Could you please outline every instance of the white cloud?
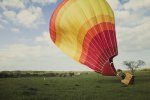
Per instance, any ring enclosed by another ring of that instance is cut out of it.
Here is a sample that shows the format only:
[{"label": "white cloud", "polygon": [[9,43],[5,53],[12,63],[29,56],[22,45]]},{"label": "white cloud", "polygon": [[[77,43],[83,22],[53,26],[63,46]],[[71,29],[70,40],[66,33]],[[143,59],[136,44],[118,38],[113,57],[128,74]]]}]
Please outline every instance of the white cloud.
[{"label": "white cloud", "polygon": [[5,65],[9,65],[8,62],[11,61],[17,62],[20,63],[17,61],[22,60],[26,61],[28,59],[39,59],[41,56],[41,58],[45,56],[45,57],[50,54],[48,54],[49,50],[49,46],[45,47],[47,46],[37,45],[31,46],[24,44],[13,44],[11,45],[6,47],[2,49],[0,49],[0,63],[4,63],[3,64],[5,63]]},{"label": "white cloud", "polygon": [[27,7],[29,4],[30,6],[34,4],[40,4],[38,5],[43,6],[56,3],[58,1],[56,0],[0,0],[0,8],[5,9],[3,10],[15,8],[16,10],[16,8],[19,9],[23,9]]},{"label": "white cloud", "polygon": [[21,24],[27,27],[35,27],[39,24],[42,24],[40,22],[42,18],[42,9],[39,7],[30,7],[30,8],[22,10],[17,14],[17,19],[19,22]]},{"label": "white cloud", "polygon": [[9,11],[7,10],[3,12],[3,14],[4,16],[15,24],[17,24],[30,28],[36,27],[41,24],[43,24],[43,22],[42,9],[39,7],[29,7],[28,9],[24,9],[20,10],[21,11],[17,13],[14,11]]},{"label": "white cloud", "polygon": [[31,45],[31,46],[23,44],[14,44],[6,47],[2,49],[0,49],[0,65],[4,65],[0,67],[0,70],[47,70],[56,71],[61,70],[59,71],[66,70],[89,70],[89,68],[84,66],[84,65],[78,63],[73,60],[56,47],[51,41],[50,44],[45,46],[41,45]]},{"label": "white cloud", "polygon": [[[38,52],[39,53],[39,51],[43,50],[42,49],[42,47],[40,46],[31,46],[23,44],[14,44],[12,45],[11,45],[6,49],[2,52],[4,53],[1,53],[1,56],[5,56],[7,58],[14,58],[14,59],[18,57],[21,58],[25,58],[29,56],[37,56],[35,57],[39,56],[39,54],[37,54],[37,50]],[[41,54],[43,53],[40,53]]]},{"label": "white cloud", "polygon": [[7,24],[8,22],[8,21],[4,19],[2,15],[0,15],[0,23],[3,24]]},{"label": "white cloud", "polygon": [[6,24],[10,23],[15,26],[13,27],[20,26],[20,25],[28,28],[36,28],[40,25],[45,23],[43,17],[42,7],[46,5],[53,4],[57,2],[57,0],[0,0],[0,8],[2,8],[2,10],[0,12],[3,14],[1,15],[0,16],[0,21],[2,24]]},{"label": "white cloud", "polygon": [[57,0],[32,0],[33,3],[36,3],[44,5],[48,4],[52,4],[57,2]]},{"label": "white cloud", "polygon": [[12,8],[25,8],[25,6],[22,0],[0,0],[0,7],[4,9],[11,7]]},{"label": "white cloud", "polygon": [[8,19],[12,21],[15,21],[16,19],[16,12],[14,11],[7,11],[7,10],[3,12],[3,15]]},{"label": "white cloud", "polygon": [[107,1],[109,4],[114,10],[119,8],[120,4],[119,0],[107,0]]},{"label": "white cloud", "polygon": [[139,13],[137,13],[133,11],[132,12],[127,10],[122,10],[120,11],[115,11],[115,15],[117,20],[117,25],[122,26],[126,26],[131,27],[139,25],[144,23],[150,20],[150,18],[147,16],[145,16]]},{"label": "white cloud", "polygon": [[[0,66],[0,70],[3,69],[10,70],[13,68],[15,69],[19,69],[23,70],[23,68],[31,70],[30,69],[31,65],[33,68],[33,70],[35,70],[35,67],[40,67],[43,66],[43,69],[46,66],[50,66],[50,64],[53,63],[55,64],[57,62],[53,61],[53,57],[54,58],[56,54],[60,54],[60,58],[61,56],[60,51],[58,48],[57,50],[55,46],[50,40],[49,33],[45,31],[45,32],[42,33],[41,36],[36,37],[31,40],[33,41],[29,43],[31,44],[21,43],[19,45],[19,43],[8,45],[1,48],[0,49],[0,65],[6,66],[4,67],[6,68],[1,68]],[[16,28],[12,28],[11,31],[17,32],[21,31],[20,30]],[[30,40],[25,39],[29,42]],[[21,66],[22,66],[22,68],[18,68]],[[16,67],[14,68],[14,66],[18,66]],[[48,69],[47,67],[45,68],[47,69]],[[40,70],[40,68],[37,69]],[[44,43],[45,45],[42,44]],[[51,63],[49,63],[50,61]],[[46,65],[44,66],[42,65]],[[34,67],[32,66],[36,66]],[[8,66],[8,69],[7,68]]]},{"label": "white cloud", "polygon": [[145,23],[135,27],[119,27],[118,25],[117,30],[118,40],[119,48],[123,51],[130,51],[149,50],[150,48],[149,43],[150,45],[150,39],[149,41],[150,37],[149,30],[150,22],[146,22],[148,23]]},{"label": "white cloud", "polygon": [[50,36],[49,32],[43,32],[41,36],[36,37],[35,40],[39,42],[45,42],[50,41]]},{"label": "white cloud", "polygon": [[[150,18],[148,14],[150,13],[150,11],[146,8],[149,8],[150,6],[150,1],[148,0],[130,0],[127,2],[118,4],[119,0],[115,0],[115,2],[114,4],[114,0],[108,0],[108,1],[113,8],[116,8],[114,11],[116,19],[117,38],[118,39],[119,49],[120,50],[123,52],[126,51],[142,51],[150,49],[150,45],[149,47],[150,42],[149,37],[150,39],[149,29],[150,23]],[[121,10],[120,8],[120,4],[121,4]]]},{"label": "white cloud", "polygon": [[0,22],[4,24],[8,24],[8,21],[4,19],[0,19]]},{"label": "white cloud", "polygon": [[42,6],[44,6],[48,4],[52,4],[57,2],[57,0],[0,0],[0,8],[4,9],[0,11],[3,15],[4,16],[0,16],[1,18],[0,17],[0,22],[5,23],[3,24],[8,24],[9,22],[7,21],[9,18],[10,23],[14,22],[13,23],[15,26],[17,25],[21,25],[29,28],[38,28],[36,27],[42,24],[44,24],[43,14],[42,10]]},{"label": "white cloud", "polygon": [[149,8],[150,6],[150,0],[129,0],[129,2],[124,5],[124,8],[130,10],[138,10],[144,8]]},{"label": "white cloud", "polygon": [[5,28],[4,27],[4,25],[3,27],[0,23],[0,30]]},{"label": "white cloud", "polygon": [[17,28],[12,28],[11,30],[12,32],[16,32],[17,33],[21,31]]}]

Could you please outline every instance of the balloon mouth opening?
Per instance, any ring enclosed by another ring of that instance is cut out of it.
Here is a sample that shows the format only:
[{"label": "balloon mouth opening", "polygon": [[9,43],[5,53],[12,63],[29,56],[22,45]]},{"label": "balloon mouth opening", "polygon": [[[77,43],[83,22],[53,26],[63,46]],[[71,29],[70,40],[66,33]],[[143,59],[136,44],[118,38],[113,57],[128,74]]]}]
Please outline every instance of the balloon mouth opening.
[{"label": "balloon mouth opening", "polygon": [[113,59],[112,57],[111,59],[110,59],[107,61],[106,62],[104,66],[103,65],[103,70],[102,75],[109,76],[116,76],[116,70],[114,66]]}]

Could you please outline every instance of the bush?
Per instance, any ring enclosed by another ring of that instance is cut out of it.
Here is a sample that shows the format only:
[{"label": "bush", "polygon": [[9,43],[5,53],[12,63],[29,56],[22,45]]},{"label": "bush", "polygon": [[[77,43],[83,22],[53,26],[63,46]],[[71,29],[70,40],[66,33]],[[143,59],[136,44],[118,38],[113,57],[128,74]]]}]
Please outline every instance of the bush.
[{"label": "bush", "polygon": [[70,77],[74,76],[74,72],[70,72],[69,75]]}]

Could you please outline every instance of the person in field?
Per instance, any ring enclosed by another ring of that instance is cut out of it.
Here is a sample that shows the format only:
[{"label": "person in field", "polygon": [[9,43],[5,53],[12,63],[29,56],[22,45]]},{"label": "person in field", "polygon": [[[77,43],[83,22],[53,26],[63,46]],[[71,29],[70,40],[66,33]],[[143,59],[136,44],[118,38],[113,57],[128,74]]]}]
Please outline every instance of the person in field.
[{"label": "person in field", "polygon": [[118,75],[121,79],[121,80],[125,79],[126,76],[124,72],[120,69],[118,69],[117,72],[117,77]]}]

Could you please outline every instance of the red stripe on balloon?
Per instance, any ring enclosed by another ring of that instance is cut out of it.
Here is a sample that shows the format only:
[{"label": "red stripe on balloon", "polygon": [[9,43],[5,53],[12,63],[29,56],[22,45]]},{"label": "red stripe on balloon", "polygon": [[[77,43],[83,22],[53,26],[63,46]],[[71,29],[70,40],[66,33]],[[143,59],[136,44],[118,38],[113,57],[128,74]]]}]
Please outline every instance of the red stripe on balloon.
[{"label": "red stripe on balloon", "polygon": [[[114,25],[110,23],[103,23],[96,25],[88,31],[84,39],[83,44],[83,48],[82,53],[80,58],[80,62],[90,67],[90,68],[95,70],[95,71],[100,73],[104,75],[109,75],[111,76],[116,75],[116,71],[113,65],[114,64],[111,64],[113,57],[117,55],[116,45],[115,38],[116,40],[115,36],[114,38],[115,30],[111,27],[114,26]],[[100,28],[104,30],[100,30],[99,26],[100,27],[102,27]],[[93,32],[97,32],[98,33],[93,33]],[[111,52],[113,51],[114,53]],[[107,28],[106,26],[107,24]],[[102,58],[103,56],[103,60]],[[97,31],[94,31],[95,30]]]},{"label": "red stripe on balloon", "polygon": [[[104,49],[102,48],[107,47],[107,44],[105,40],[105,37],[109,37],[104,35],[108,35],[103,32],[109,30],[110,30],[114,31],[114,29],[110,28],[115,25],[111,23],[107,23],[107,27],[106,28],[106,23],[102,23],[98,24],[91,28],[87,33],[84,39],[82,47],[83,48],[82,52],[87,53],[89,46],[89,45],[91,41],[97,34],[101,33],[101,36],[98,36],[99,40],[98,38],[98,42],[95,43],[93,47],[93,49],[95,45],[96,46],[100,49]],[[101,59],[107,59],[105,58],[111,55],[109,55],[110,53],[108,50],[103,57],[105,57]],[[100,42],[101,44],[99,47]],[[100,28],[101,26],[101,30]]]},{"label": "red stripe on balloon", "polygon": [[[109,76],[113,75],[111,76],[115,75],[115,69],[113,65],[111,63],[112,60],[115,55],[108,56],[110,57],[105,59],[107,60],[103,61],[102,62],[101,57],[103,57],[106,50],[107,52],[110,50],[108,49],[113,50],[111,49],[115,47],[108,46],[110,47],[108,48],[110,49],[106,48],[101,48],[105,51],[101,51],[100,53],[100,47],[101,43],[99,44],[100,45],[95,47],[98,49],[93,51],[93,49],[95,49],[93,45],[94,43],[99,41],[98,35],[101,36],[101,33],[100,33],[94,37],[90,43],[90,46],[89,46],[87,54],[84,53],[84,57],[85,55],[84,60],[85,58],[84,64],[89,66],[90,68],[95,69],[97,69],[94,71],[99,72],[100,72],[104,75],[109,75]],[[112,33],[110,30],[109,33],[107,32],[109,31],[105,31],[105,34],[107,34]],[[96,54],[99,56],[94,55]]]},{"label": "red stripe on balloon", "polygon": [[67,1],[70,1],[68,0],[63,0],[62,3],[59,4],[54,11],[51,17],[50,21],[50,25],[49,29],[51,38],[54,43],[55,43],[56,39],[56,30],[55,26],[56,20],[57,15],[61,8],[65,5]]},{"label": "red stripe on balloon", "polygon": [[[102,33],[103,31],[110,30],[115,31],[115,29],[110,28],[115,25],[114,24],[106,22],[103,23],[99,24],[98,24],[91,28],[87,33],[84,39],[85,43],[87,43],[88,44],[86,40],[91,40],[91,39],[97,35],[98,33]],[[100,28],[101,26],[101,30]],[[87,48],[86,46],[85,48]],[[89,41],[89,42],[90,42],[91,41]]]}]

